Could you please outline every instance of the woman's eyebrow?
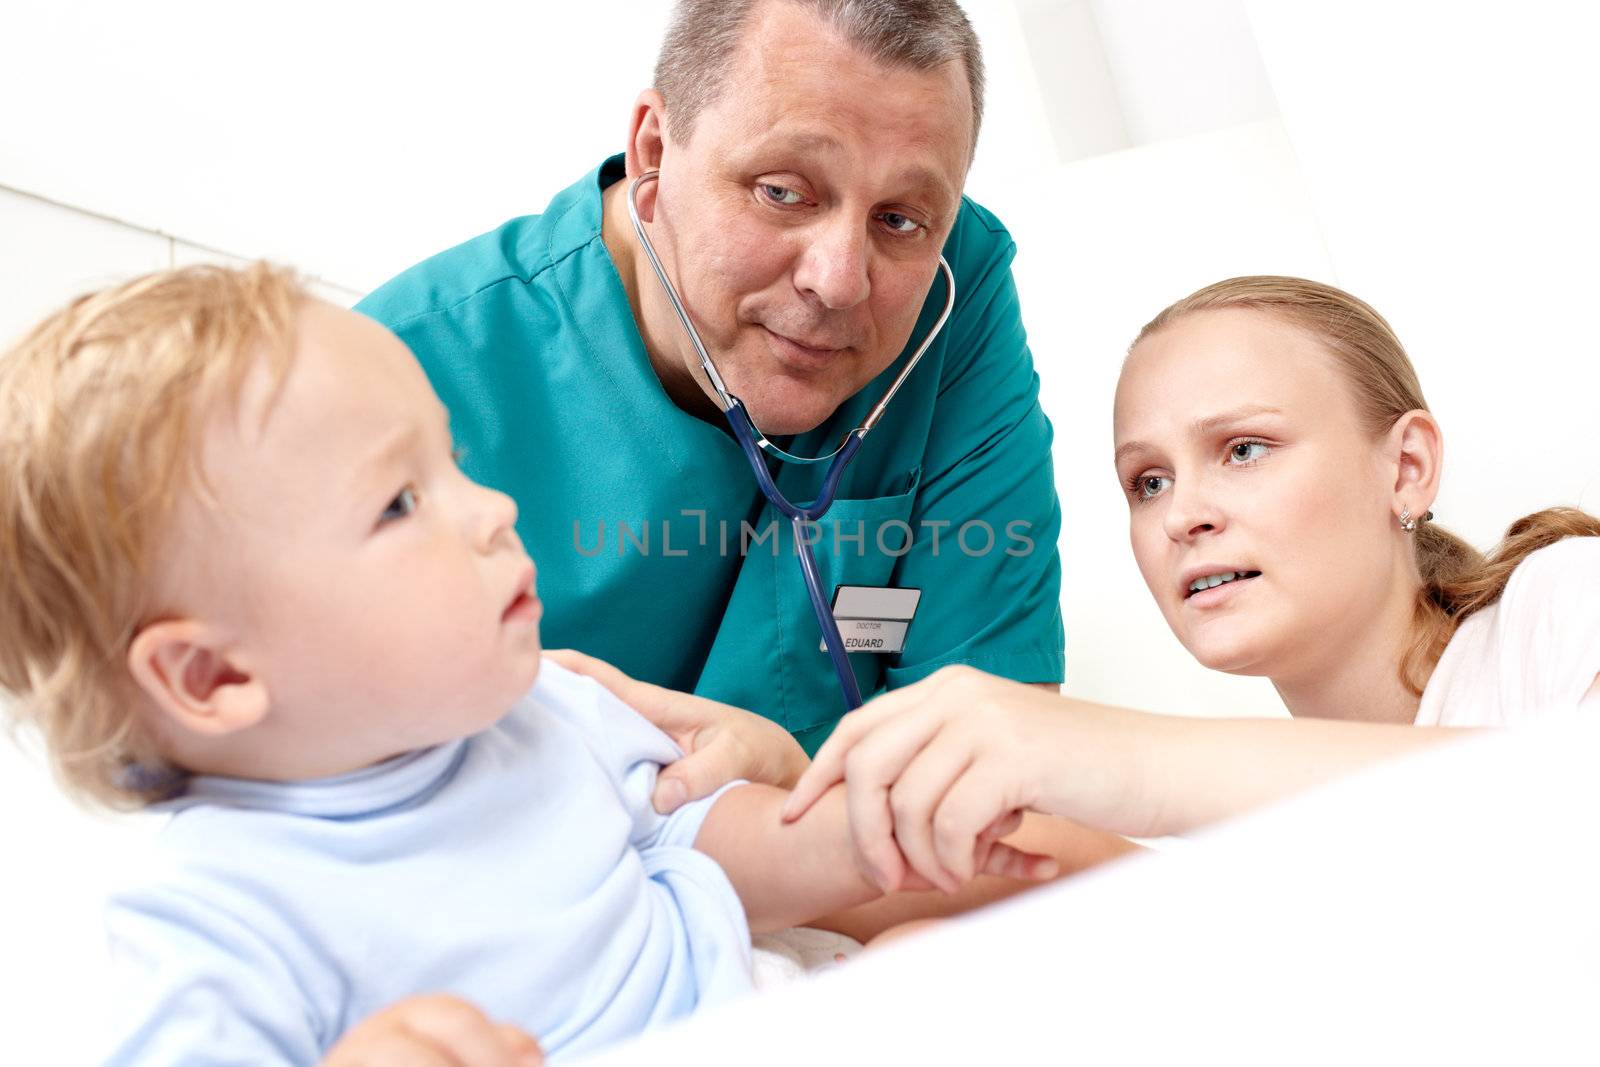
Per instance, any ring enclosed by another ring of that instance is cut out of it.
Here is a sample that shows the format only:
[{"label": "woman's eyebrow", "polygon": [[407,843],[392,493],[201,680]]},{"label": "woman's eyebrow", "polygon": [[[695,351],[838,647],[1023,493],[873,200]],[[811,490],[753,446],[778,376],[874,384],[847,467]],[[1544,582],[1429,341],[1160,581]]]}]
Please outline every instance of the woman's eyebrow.
[{"label": "woman's eyebrow", "polygon": [[1281,409],[1263,405],[1247,405],[1228,412],[1198,418],[1191,423],[1191,432],[1196,436],[1202,437],[1211,435],[1221,429],[1235,425],[1240,422],[1265,415],[1283,415]]},{"label": "woman's eyebrow", "polygon": [[[1190,434],[1199,437],[1207,437],[1223,429],[1232,427],[1243,421],[1264,416],[1282,416],[1282,410],[1268,405],[1247,405],[1226,412],[1199,417],[1190,424]],[[1152,450],[1152,446],[1145,442],[1134,439],[1117,447],[1114,454],[1114,464],[1120,466],[1127,456]]]},{"label": "woman's eyebrow", "polygon": [[1131,441],[1118,446],[1114,454],[1114,465],[1120,466],[1127,456],[1149,450],[1150,446],[1141,441]]}]

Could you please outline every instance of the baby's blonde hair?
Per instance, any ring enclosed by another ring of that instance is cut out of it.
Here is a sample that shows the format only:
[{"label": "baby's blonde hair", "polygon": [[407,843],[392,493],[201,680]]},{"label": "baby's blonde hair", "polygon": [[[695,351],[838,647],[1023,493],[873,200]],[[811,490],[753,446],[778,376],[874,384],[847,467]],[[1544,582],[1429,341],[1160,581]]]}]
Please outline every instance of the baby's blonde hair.
[{"label": "baby's blonde hair", "polygon": [[205,487],[199,452],[201,426],[219,404],[236,405],[249,371],[263,360],[280,385],[292,355],[296,314],[308,295],[292,272],[259,262],[241,269],[199,266],[155,273],[81,297],[41,322],[0,357],[0,686],[12,696],[11,717],[40,731],[58,778],[75,797],[117,808],[136,807],[171,794],[183,776],[167,766],[136,709],[138,697],[125,663],[130,641],[152,610],[153,565],[181,494]]}]

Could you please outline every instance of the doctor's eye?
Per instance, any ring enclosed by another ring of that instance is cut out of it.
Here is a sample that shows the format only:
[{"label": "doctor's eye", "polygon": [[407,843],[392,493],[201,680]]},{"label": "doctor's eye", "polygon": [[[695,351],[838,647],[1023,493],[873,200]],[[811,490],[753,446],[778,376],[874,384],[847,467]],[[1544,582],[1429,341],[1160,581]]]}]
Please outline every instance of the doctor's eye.
[{"label": "doctor's eye", "polygon": [[1146,502],[1158,496],[1168,488],[1173,480],[1169,477],[1150,474],[1141,474],[1128,481],[1127,486],[1128,492],[1141,502]]},{"label": "doctor's eye", "polygon": [[880,221],[896,234],[911,235],[916,233],[924,228],[921,223],[905,215],[894,212],[886,212],[879,215]]},{"label": "doctor's eye", "polygon": [[377,525],[380,527],[392,522],[405,518],[414,513],[418,505],[418,497],[415,488],[409,485],[400,490],[398,494],[391,500],[379,517]]},{"label": "doctor's eye", "polygon": [[779,185],[763,183],[759,188],[763,196],[773,203],[783,206],[794,206],[803,202],[804,197],[794,190]]},{"label": "doctor's eye", "polygon": [[1269,451],[1269,446],[1264,442],[1252,440],[1242,440],[1230,444],[1228,448],[1228,460],[1234,465],[1241,465],[1251,463],[1264,458]]}]

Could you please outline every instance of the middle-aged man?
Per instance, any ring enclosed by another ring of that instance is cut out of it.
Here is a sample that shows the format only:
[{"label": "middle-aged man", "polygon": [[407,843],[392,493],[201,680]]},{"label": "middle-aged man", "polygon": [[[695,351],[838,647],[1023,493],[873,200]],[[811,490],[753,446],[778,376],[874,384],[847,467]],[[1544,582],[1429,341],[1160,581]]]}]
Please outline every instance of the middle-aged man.
[{"label": "middle-aged man", "polygon": [[[863,694],[905,685],[957,662],[1024,682],[1059,684],[1064,668],[1051,442],[1009,268],[1016,246],[997,218],[962,195],[983,108],[979,43],[954,0],[683,0],[676,7],[651,88],[636,98],[625,154],[606,161],[552,201],[543,215],[523,217],[417,265],[373,293],[358,308],[396,331],[418,356],[450,411],[467,472],[516,498],[519,532],[539,566],[546,647],[575,646],[647,681],[758,711],[814,751],[845,710],[796,561],[789,527],[766,502],[630,226],[626,189],[638,174],[660,170],[638,193],[639,215],[725,380],[764,432],[801,456],[829,452],[872,406],[947,299],[936,261],[942,249],[955,273],[953,317],[873,431],[844,479],[816,546],[827,591],[839,585],[921,589],[902,652],[851,656]],[[794,501],[814,498],[823,466],[775,468],[776,484]]]}]

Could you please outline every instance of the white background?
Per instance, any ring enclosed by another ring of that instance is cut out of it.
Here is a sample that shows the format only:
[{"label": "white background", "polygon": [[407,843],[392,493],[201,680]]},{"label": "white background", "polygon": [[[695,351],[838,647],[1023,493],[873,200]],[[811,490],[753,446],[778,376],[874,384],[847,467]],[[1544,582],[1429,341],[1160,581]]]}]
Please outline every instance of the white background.
[{"label": "white background", "polygon": [[[1176,713],[1277,713],[1270,685],[1200,670],[1168,634],[1134,570],[1110,455],[1110,398],[1123,350],[1140,325],[1168,302],[1203,284],[1238,273],[1296,273],[1342,285],[1378,306],[1406,341],[1446,433],[1448,457],[1439,521],[1487,546],[1515,516],[1557,502],[1600,510],[1599,353],[1593,318],[1600,226],[1594,102],[1600,99],[1588,5],[1532,0],[1520,4],[1394,0],[969,0],[990,64],[990,105],[968,191],[1006,220],[1021,246],[1016,271],[1047,409],[1056,426],[1070,693]],[[331,298],[348,301],[420,258],[541,205],[622,143],[629,102],[646,85],[667,6],[655,0],[585,5],[457,0],[451,5],[283,0],[271,6],[178,0],[123,5],[105,0],[9,0],[0,16],[0,335],[8,336],[86,286],[195,258],[272,256],[321,277]],[[31,1062],[73,1063],[85,1037],[79,1003],[98,951],[93,902],[139,836],[65,809],[33,766],[0,749],[0,797],[9,874],[0,890],[0,1007],[13,1047],[46,1049]]]}]

